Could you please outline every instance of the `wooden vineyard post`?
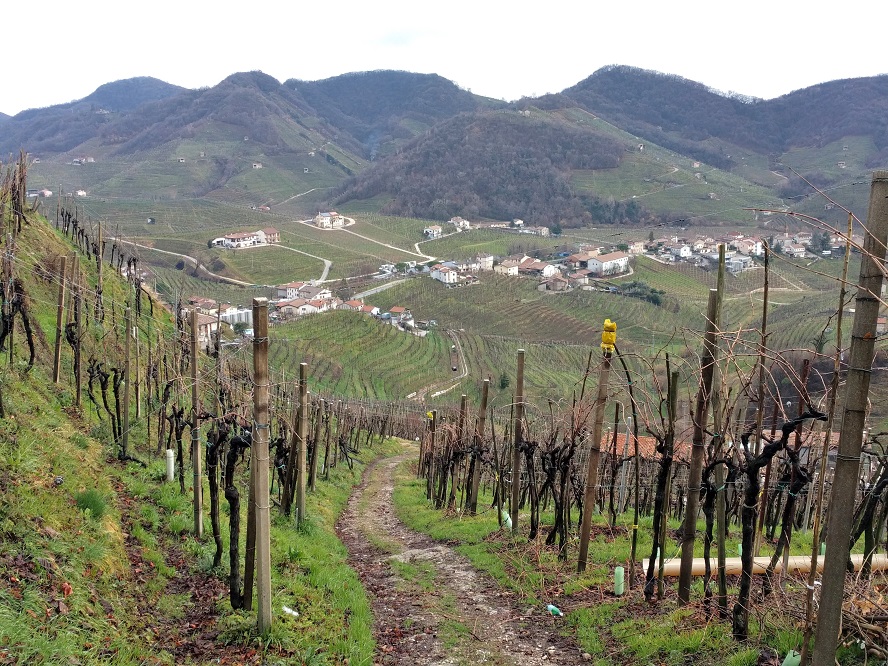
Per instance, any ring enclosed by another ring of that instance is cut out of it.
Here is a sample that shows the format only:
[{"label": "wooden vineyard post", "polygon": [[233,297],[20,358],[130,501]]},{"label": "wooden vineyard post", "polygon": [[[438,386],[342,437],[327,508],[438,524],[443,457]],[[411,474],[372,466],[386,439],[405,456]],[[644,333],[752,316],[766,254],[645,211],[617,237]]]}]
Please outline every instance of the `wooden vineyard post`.
[{"label": "wooden vineyard post", "polygon": [[300,366],[299,395],[298,445],[296,465],[296,481],[295,496],[297,524],[301,524],[305,519],[306,485],[307,435],[309,423],[309,409],[307,385],[307,363],[302,362]]},{"label": "wooden vineyard post", "polygon": [[434,486],[434,479],[435,471],[434,459],[436,451],[437,419],[437,410],[433,409],[428,413],[430,421],[429,425],[430,429],[430,437],[428,449],[426,453],[426,463],[425,463],[427,486],[427,499],[432,501]]},{"label": "wooden vineyard post", "polygon": [[82,330],[81,329],[81,316],[82,296],[80,284],[79,263],[79,257],[75,252],[72,271],[73,306],[74,332],[74,364],[75,386],[75,408],[80,409],[82,405],[82,384],[81,351]]},{"label": "wooden vineyard post", "polygon": [[518,510],[520,498],[521,460],[520,445],[523,441],[524,409],[524,381],[525,349],[518,349],[514,423],[514,443],[512,455],[511,482],[511,494],[510,517],[512,524],[512,533],[516,535],[518,528]]},{"label": "wooden vineyard post", "polygon": [[199,540],[203,535],[202,490],[202,469],[201,458],[199,410],[198,357],[198,314],[197,307],[193,307],[191,311],[191,359],[192,411],[191,434],[192,443],[191,451],[193,470],[193,500],[194,522],[194,534]]},{"label": "wooden vineyard post", "polygon": [[131,375],[131,346],[130,342],[132,333],[131,329],[132,325],[131,320],[131,310],[128,306],[125,311],[124,322],[125,331],[124,346],[125,351],[123,413],[123,426],[121,448],[119,454],[122,461],[128,456],[128,445],[130,425],[130,395]]},{"label": "wooden vineyard post", "polygon": [[829,509],[823,579],[813,655],[813,664],[830,664],[834,662],[841,619],[846,565],[849,555],[855,500],[858,484],[861,452],[876,337],[876,330],[888,236],[888,171],[876,171],[872,177],[870,201],[851,337],[845,403]]},{"label": "wooden vineyard post", "polygon": [[64,337],[65,319],[64,317],[67,275],[66,271],[67,265],[67,258],[64,256],[60,256],[59,281],[56,330],[56,336],[54,353],[53,376],[53,382],[58,384],[60,380],[60,372],[62,341]]},{"label": "wooden vineyard post", "polygon": [[271,627],[272,617],[271,610],[270,505],[269,482],[269,385],[268,362],[268,299],[263,297],[253,298],[253,311],[254,333],[253,345],[254,401],[253,430],[251,458],[251,483],[256,491],[254,504],[256,537],[256,570],[258,630],[261,635],[267,635]]},{"label": "wooden vineyard post", "polygon": [[316,484],[317,470],[321,437],[325,412],[325,402],[319,399],[317,407],[314,426],[313,445],[309,464],[308,481],[308,491],[313,493],[316,489]]},{"label": "wooden vineyard post", "polygon": [[594,509],[600,454],[600,445],[611,364],[611,359],[616,339],[616,324],[607,318],[604,324],[601,347],[603,352],[601,365],[599,371],[597,395],[594,410],[592,437],[587,464],[586,483],[584,499],[577,570],[582,573],[586,569],[591,528],[592,516]]},{"label": "wooden vineyard post", "polygon": [[713,378],[716,361],[716,321],[718,313],[720,295],[717,289],[711,289],[709,293],[706,330],[704,340],[704,351],[701,361],[701,380],[695,406],[691,458],[687,489],[687,497],[683,528],[678,596],[680,606],[689,603],[697,519],[705,451],[705,434],[711,397]]},{"label": "wooden vineyard post", "polygon": [[477,426],[473,435],[474,461],[472,469],[472,477],[470,483],[470,489],[468,511],[469,515],[475,515],[477,512],[477,504],[481,473],[480,449],[483,439],[490,383],[490,379],[485,379],[483,383],[481,401],[478,414]]}]

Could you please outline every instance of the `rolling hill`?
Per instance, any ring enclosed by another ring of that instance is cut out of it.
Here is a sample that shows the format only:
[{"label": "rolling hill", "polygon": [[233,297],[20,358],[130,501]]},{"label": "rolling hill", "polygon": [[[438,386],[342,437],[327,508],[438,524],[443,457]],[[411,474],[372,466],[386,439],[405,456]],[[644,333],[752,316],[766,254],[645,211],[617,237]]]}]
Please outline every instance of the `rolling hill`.
[{"label": "rolling hill", "polygon": [[[505,220],[520,217],[530,223],[557,226],[705,219],[713,224],[753,221],[743,208],[779,207],[813,192],[788,166],[825,188],[854,183],[888,158],[888,76],[823,83],[770,101],[723,94],[687,79],[628,67],[607,67],[560,93],[508,104],[477,96],[436,75],[389,71],[354,73],[314,82],[291,79],[283,83],[260,72],[235,73],[210,89],[184,90],[146,77],[104,85],[83,100],[45,109],[29,110],[3,122],[0,155],[24,148],[42,160],[31,172],[45,186],[123,202],[209,200],[242,207],[274,206],[289,217],[309,215],[326,205],[442,220],[454,215]],[[855,191],[847,203],[861,216],[866,203]],[[92,156],[96,163],[70,169],[72,157]]]}]

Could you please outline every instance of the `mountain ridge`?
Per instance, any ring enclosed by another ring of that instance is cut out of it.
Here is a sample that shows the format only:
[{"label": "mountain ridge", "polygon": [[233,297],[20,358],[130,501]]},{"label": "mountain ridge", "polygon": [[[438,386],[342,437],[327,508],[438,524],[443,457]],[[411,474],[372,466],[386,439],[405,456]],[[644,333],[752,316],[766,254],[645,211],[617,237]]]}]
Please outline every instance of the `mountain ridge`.
[{"label": "mountain ridge", "polygon": [[[673,168],[691,169],[698,162],[735,176],[734,192],[755,185],[772,188],[776,199],[784,195],[778,189],[791,175],[783,160],[821,184],[833,183],[888,161],[888,75],[826,82],[767,101],[719,91],[682,77],[624,66],[609,66],[558,93],[506,103],[476,95],[437,75],[387,70],[352,73],[318,81],[280,80],[258,71],[234,73],[211,88],[187,91],[146,77],[122,81],[66,106],[26,112],[1,122],[0,155],[25,146],[32,155],[63,160],[82,155],[144,165],[143,172],[160,173],[174,185],[156,189],[151,197],[202,197],[221,191],[225,197],[256,200],[255,180],[265,181],[259,203],[295,202],[303,193],[316,192],[303,203],[343,206],[362,197],[379,200],[387,211],[441,218],[445,215],[535,216],[549,224],[576,224],[600,216],[622,220],[609,202],[655,193],[654,185],[669,193],[644,200],[653,213],[686,217],[706,208],[700,200],[716,200],[722,195],[697,175],[697,182],[670,176],[653,163],[664,159]],[[563,158],[570,143],[593,146],[603,154],[617,155],[615,139],[624,155],[589,166]],[[525,154],[506,122],[491,122],[488,114],[532,114]],[[128,190],[121,179],[88,183],[93,191],[119,197],[146,195],[134,175]],[[618,175],[609,180],[644,179],[639,187],[613,187],[594,175],[610,171]],[[664,149],[637,168],[640,157],[626,158],[645,146]],[[171,163],[187,159],[205,158],[210,167],[174,168]],[[596,117],[623,132],[604,141]],[[123,100],[117,112],[100,105],[115,91]],[[851,137],[860,137],[849,156],[836,154]],[[474,115],[476,123],[467,142],[467,124],[454,119]],[[533,187],[514,188],[519,178],[539,178]],[[472,174],[470,184],[459,185],[454,173]],[[259,167],[265,160],[269,170],[249,174]],[[65,183],[54,173],[48,183]],[[505,202],[504,191],[520,198]],[[603,212],[598,204],[603,200],[612,208]],[[441,144],[442,132],[454,141]],[[526,160],[540,162],[528,171]]]}]

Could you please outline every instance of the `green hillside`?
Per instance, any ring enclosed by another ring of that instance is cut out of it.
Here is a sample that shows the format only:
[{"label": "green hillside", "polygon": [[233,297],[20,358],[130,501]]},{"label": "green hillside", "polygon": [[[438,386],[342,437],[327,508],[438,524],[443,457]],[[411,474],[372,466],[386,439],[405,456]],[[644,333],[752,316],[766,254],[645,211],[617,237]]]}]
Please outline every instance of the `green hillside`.
[{"label": "green hillside", "polygon": [[[155,301],[153,315],[143,292],[140,315],[134,315],[133,402],[127,448],[123,450],[120,403],[126,334],[124,309],[136,303],[132,287],[105,264],[103,284],[104,318],[95,311],[96,263],[82,254],[78,282],[83,285],[83,405],[76,406],[72,348],[62,344],[60,383],[52,382],[59,258],[76,252],[69,239],[30,212],[18,235],[4,219],[4,238],[14,238],[14,245],[4,247],[3,257],[12,257],[12,274],[19,286],[35,343],[36,361],[30,368],[26,331],[17,315],[14,333],[6,338],[0,386],[0,663],[113,665],[237,663],[370,663],[373,647],[368,600],[354,572],[346,564],[346,553],[332,528],[373,449],[364,447],[351,464],[334,467],[307,500],[308,519],[302,530],[272,513],[274,629],[265,638],[257,635],[255,611],[233,611],[228,601],[228,559],[214,569],[209,498],[204,503],[205,536],[199,540],[190,536],[193,526],[190,462],[179,454],[188,483],[165,483],[164,459],[158,452],[158,413],[165,384],[169,403],[190,411],[190,390],[178,376],[180,347],[167,310]],[[215,360],[199,354],[202,404],[212,406]],[[241,494],[241,524],[246,525],[247,472],[241,464],[233,479]],[[247,358],[238,350],[229,350],[223,366],[233,373],[245,373]],[[228,543],[230,522],[223,511],[219,537]],[[282,604],[299,609],[298,621],[280,611]],[[75,279],[68,273],[69,302]],[[121,381],[102,380],[104,370]],[[241,527],[239,548],[243,553],[245,534]],[[203,478],[203,496],[208,497],[207,478]]]}]

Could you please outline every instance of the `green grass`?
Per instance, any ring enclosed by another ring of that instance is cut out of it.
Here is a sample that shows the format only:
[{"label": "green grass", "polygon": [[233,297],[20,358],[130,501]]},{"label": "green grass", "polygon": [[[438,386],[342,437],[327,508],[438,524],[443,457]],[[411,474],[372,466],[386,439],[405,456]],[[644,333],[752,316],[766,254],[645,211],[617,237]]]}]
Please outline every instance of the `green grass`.
[{"label": "green grass", "polygon": [[[801,638],[798,629],[788,621],[779,608],[755,606],[764,619],[761,623],[751,622],[752,646],[733,642],[729,623],[703,620],[699,610],[676,608],[676,579],[667,579],[667,600],[652,608],[641,598],[639,586],[619,600],[610,595],[612,570],[618,564],[626,566],[630,552],[630,515],[618,517],[618,526],[612,533],[604,528],[604,516],[593,516],[593,536],[589,551],[589,566],[584,574],[576,574],[576,541],[570,541],[567,561],[559,562],[554,551],[526,540],[527,516],[520,514],[518,537],[500,530],[494,510],[487,509],[476,517],[458,516],[434,509],[425,496],[425,481],[415,478],[412,463],[404,463],[397,472],[394,500],[399,518],[414,529],[451,544],[470,559],[475,567],[491,575],[501,586],[518,594],[527,603],[538,605],[553,603],[566,612],[565,623],[582,648],[600,665],[663,663],[678,666],[692,659],[705,663],[754,664],[761,647],[771,647],[783,657],[788,649],[798,648]],[[639,558],[646,558],[651,549],[650,517],[641,517],[638,547]],[[792,553],[810,554],[811,533],[794,534]],[[741,532],[732,525],[727,543],[728,553],[736,552]],[[542,512],[543,530],[552,523],[551,513]],[[790,583],[787,594],[803,594],[803,588]],[[478,506],[489,507],[491,498],[482,494]],[[703,597],[699,580],[691,593],[697,598]],[[695,557],[702,557],[702,541],[695,542]],[[669,533],[679,528],[678,520],[669,519]],[[678,556],[679,546],[666,552],[669,559]],[[771,544],[763,544],[762,555],[773,553]],[[736,587],[731,587],[728,595],[737,595]]]}]

